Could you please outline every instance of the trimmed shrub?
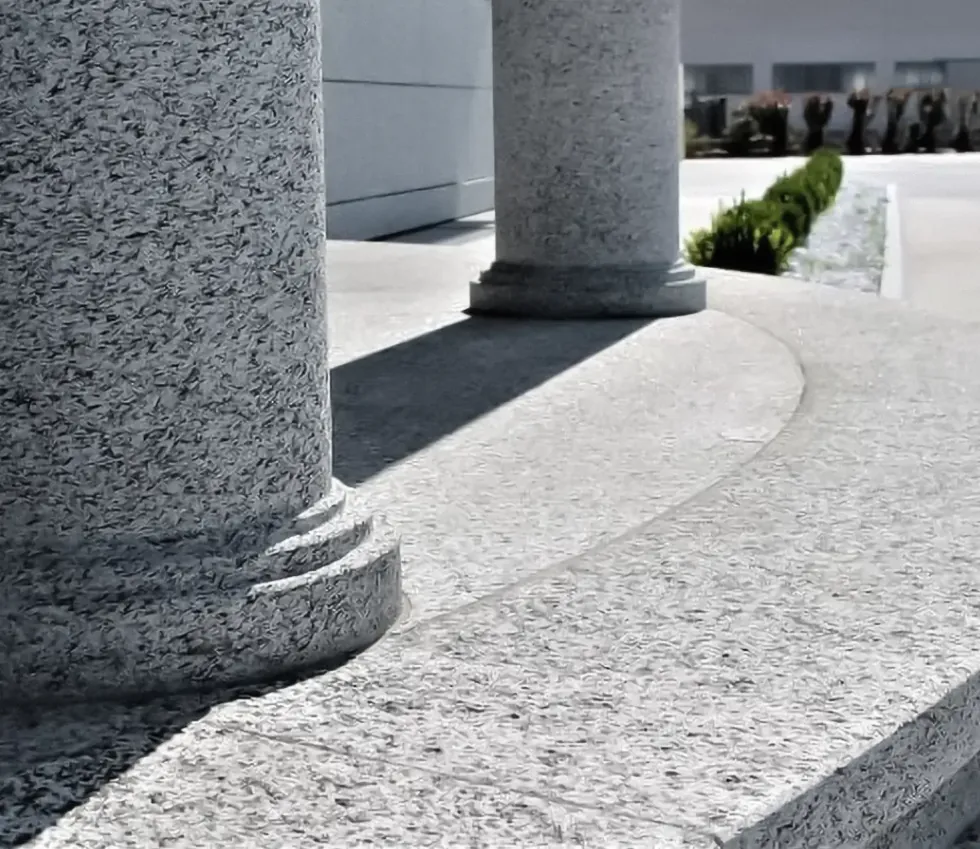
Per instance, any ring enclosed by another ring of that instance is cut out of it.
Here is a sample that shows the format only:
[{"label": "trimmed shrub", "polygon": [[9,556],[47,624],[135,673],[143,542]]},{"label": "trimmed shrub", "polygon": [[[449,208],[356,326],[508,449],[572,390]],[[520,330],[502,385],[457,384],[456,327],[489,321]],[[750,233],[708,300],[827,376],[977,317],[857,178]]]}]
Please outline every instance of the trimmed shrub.
[{"label": "trimmed shrub", "polygon": [[794,239],[798,241],[804,238],[811,228],[813,223],[820,212],[821,201],[815,190],[797,171],[777,179],[765,193],[764,198],[771,201],[784,208],[781,218],[789,225]]},{"label": "trimmed shrub", "polygon": [[795,243],[793,237],[782,225],[779,206],[764,200],[747,200],[743,198],[731,207],[714,215],[711,227],[696,232],[690,236],[686,244],[686,254],[689,261],[697,265],[767,274],[777,274],[784,271]]},{"label": "trimmed shrub", "polygon": [[730,156],[742,158],[750,156],[755,148],[762,140],[758,125],[753,118],[749,116],[745,108],[741,107],[733,113],[731,123],[726,129],[723,142],[723,147]]},{"label": "trimmed shrub", "polygon": [[852,109],[852,117],[851,130],[846,142],[846,150],[852,155],[864,155],[866,151],[866,128],[873,121],[880,98],[872,96],[867,88],[862,88],[851,93],[846,104]]},{"label": "trimmed shrub", "polygon": [[952,144],[954,149],[958,152],[968,152],[972,150],[971,128],[980,110],[980,100],[976,91],[959,95],[956,102],[957,110],[957,127]]},{"label": "trimmed shrub", "polygon": [[911,96],[911,91],[907,89],[899,89],[893,88],[888,91],[885,98],[887,113],[887,122],[885,134],[881,149],[883,154],[897,154],[902,150],[904,141],[900,136],[901,123]]},{"label": "trimmed shrub", "polygon": [[743,197],[730,208],[722,210],[713,217],[711,226],[695,232],[686,240],[685,249],[686,258],[695,265],[766,274],[779,274],[785,271],[792,251],[806,240],[817,217],[830,206],[840,187],[843,176],[843,163],[839,153],[823,148],[815,152],[802,167],[779,178],[766,192],[761,200],[747,200]]},{"label": "trimmed shrub", "polygon": [[761,133],[771,139],[770,148],[770,156],[786,156],[788,151],[789,125],[789,110],[793,99],[783,91],[775,90],[756,94],[746,102],[747,113],[756,123]]},{"label": "trimmed shrub", "polygon": [[937,149],[937,130],[947,121],[947,112],[948,98],[945,90],[940,89],[936,91],[927,93],[920,101],[920,113],[923,130],[921,140],[922,146],[927,153],[935,153]]}]

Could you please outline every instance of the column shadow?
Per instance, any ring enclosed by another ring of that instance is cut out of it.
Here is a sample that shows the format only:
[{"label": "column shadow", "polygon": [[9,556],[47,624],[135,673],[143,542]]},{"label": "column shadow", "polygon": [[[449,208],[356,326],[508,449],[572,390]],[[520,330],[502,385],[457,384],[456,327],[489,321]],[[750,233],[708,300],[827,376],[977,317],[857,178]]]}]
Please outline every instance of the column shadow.
[{"label": "column shadow", "polygon": [[334,425],[334,474],[344,482],[355,486],[594,355],[649,324],[648,320],[557,321],[472,317],[419,336],[336,367],[331,372]]},{"label": "column shadow", "polygon": [[311,676],[328,674],[350,661],[356,653],[314,669],[302,669],[276,679],[206,691],[152,696],[134,700],[101,701],[79,704],[24,706],[0,705],[0,849],[24,846],[58,823],[60,819],[196,721],[203,719],[213,707],[240,699],[255,698],[295,684]]},{"label": "column shadow", "polygon": [[[471,317],[343,365],[333,370],[335,474],[347,483],[358,484],[644,327],[644,319],[573,322],[530,321]],[[331,671],[323,668],[299,673],[285,680],[200,694],[178,695],[144,701],[36,708],[0,707],[0,848],[25,845],[175,735],[220,703],[286,686],[306,676]]]},{"label": "column shadow", "polygon": [[205,700],[192,697],[176,697],[143,705],[95,704],[73,707],[28,709],[6,708],[0,710],[0,847],[14,847],[24,845],[55,824],[60,818],[193,721],[206,715],[209,706]]}]

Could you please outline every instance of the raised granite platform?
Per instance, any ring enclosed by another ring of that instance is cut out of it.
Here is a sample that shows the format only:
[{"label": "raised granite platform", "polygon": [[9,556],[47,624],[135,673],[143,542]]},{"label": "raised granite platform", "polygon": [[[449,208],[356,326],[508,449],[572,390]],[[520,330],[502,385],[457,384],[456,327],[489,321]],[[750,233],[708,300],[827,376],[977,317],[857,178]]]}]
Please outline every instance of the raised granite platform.
[{"label": "raised granite platform", "polygon": [[712,274],[709,312],[662,322],[543,323],[462,317],[469,276],[482,258],[451,247],[331,244],[337,474],[385,511],[404,538],[404,583],[412,612],[387,638],[339,670],[265,692],[33,715],[7,714],[0,723],[0,843],[38,834],[33,846],[81,849],[302,846],[795,847],[947,848],[980,810],[979,588],[974,573],[980,534],[980,368],[980,325],[921,314],[902,305],[791,281]]}]

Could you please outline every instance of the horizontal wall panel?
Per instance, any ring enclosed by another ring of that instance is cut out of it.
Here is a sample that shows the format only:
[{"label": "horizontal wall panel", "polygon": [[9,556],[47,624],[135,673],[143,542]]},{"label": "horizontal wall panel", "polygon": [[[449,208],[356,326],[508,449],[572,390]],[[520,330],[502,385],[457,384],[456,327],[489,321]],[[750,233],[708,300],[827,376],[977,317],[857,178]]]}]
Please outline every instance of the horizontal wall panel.
[{"label": "horizontal wall panel", "polygon": [[327,167],[327,200],[332,203],[490,177],[493,173],[492,93],[485,89],[450,89],[369,84],[324,83],[325,124],[325,151]]},{"label": "horizontal wall panel", "polygon": [[323,70],[325,80],[347,80],[490,88],[492,79],[490,13],[490,0],[321,0],[323,27]]},{"label": "horizontal wall panel", "polygon": [[682,7],[682,59],[688,64],[773,61],[778,62],[927,61],[933,59],[980,58],[980,2],[973,0],[825,0],[818,3],[791,0],[684,0]]},{"label": "horizontal wall panel", "polygon": [[493,153],[491,35],[490,0],[322,0],[326,181],[329,227],[334,238],[366,238],[414,228],[489,209],[492,205]]},{"label": "horizontal wall panel", "polygon": [[493,207],[494,182],[492,177],[433,189],[412,191],[403,194],[361,199],[327,206],[327,231],[330,239],[368,239],[419,228],[463,217],[485,211]]}]

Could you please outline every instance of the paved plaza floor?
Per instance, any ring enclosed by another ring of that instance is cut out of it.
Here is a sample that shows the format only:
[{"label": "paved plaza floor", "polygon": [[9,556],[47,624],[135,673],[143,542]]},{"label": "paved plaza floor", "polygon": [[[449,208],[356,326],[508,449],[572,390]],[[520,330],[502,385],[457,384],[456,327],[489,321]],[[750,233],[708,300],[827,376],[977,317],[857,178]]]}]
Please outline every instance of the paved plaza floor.
[{"label": "paved plaza floor", "polygon": [[[975,220],[977,162],[890,165],[870,156],[860,167],[901,192],[908,300],[897,302],[785,280],[713,272],[708,311],[672,321],[535,322],[466,317],[467,285],[492,256],[492,215],[387,243],[330,243],[336,474],[385,512],[404,535],[404,619],[380,643],[339,669],[262,689],[132,704],[0,716],[0,843],[62,849],[334,847],[807,847],[946,847],[980,811],[980,585],[974,576],[980,541],[980,279],[966,268],[980,253],[965,221]],[[697,226],[723,196],[762,190],[780,166],[764,161],[734,176],[719,163],[685,163],[683,227]],[[948,210],[935,198],[955,185]]]}]

